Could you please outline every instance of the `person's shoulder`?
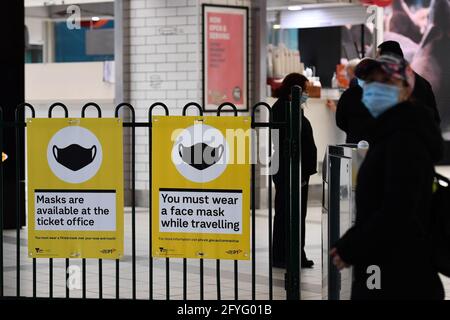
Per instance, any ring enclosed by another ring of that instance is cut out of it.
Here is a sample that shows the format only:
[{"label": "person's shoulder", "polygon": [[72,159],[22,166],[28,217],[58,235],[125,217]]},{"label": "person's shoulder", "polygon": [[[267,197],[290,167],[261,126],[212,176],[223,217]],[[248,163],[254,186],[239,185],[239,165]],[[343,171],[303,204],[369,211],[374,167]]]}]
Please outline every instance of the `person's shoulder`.
[{"label": "person's shoulder", "polygon": [[281,98],[279,98],[272,106],[271,110],[272,114],[273,120],[278,121],[285,118],[286,116],[286,108],[287,110],[286,103],[287,101]]},{"label": "person's shoulder", "polygon": [[306,124],[307,125],[311,126],[311,124],[309,120],[304,114],[303,112],[302,121],[302,122]]},{"label": "person's shoulder", "polygon": [[274,104],[272,105],[272,109],[275,109],[285,105],[286,102],[287,101],[281,98],[278,98]]},{"label": "person's shoulder", "polygon": [[281,99],[277,99],[274,104],[273,104],[271,108],[273,112],[275,112],[280,108],[281,104],[282,104]]},{"label": "person's shoulder", "polygon": [[362,88],[358,86],[356,87],[351,87],[344,91],[341,96],[338,102],[336,111],[337,113],[341,113],[352,112],[351,110],[353,110],[358,107],[361,102],[362,96]]},{"label": "person's shoulder", "polygon": [[416,83],[419,83],[419,85],[423,85],[422,86],[431,88],[431,86],[430,82],[419,74],[414,71],[415,76],[416,80],[415,78]]},{"label": "person's shoulder", "polygon": [[343,92],[340,98],[345,100],[348,99],[353,99],[355,98],[359,100],[361,97],[362,92],[362,88],[358,85],[359,86],[354,86],[350,87]]}]

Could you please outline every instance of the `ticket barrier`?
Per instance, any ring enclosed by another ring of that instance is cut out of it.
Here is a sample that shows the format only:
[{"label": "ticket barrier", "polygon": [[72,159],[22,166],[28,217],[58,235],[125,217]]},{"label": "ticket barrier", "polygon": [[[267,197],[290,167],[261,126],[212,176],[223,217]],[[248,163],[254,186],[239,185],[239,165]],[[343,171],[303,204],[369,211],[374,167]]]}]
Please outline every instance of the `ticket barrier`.
[{"label": "ticket barrier", "polygon": [[350,300],[352,277],[352,268],[347,268],[340,271],[333,265],[329,254],[334,244],[354,223],[356,215],[355,204],[355,194],[357,173],[360,166],[368,149],[368,142],[362,141],[358,144],[329,145],[325,157],[323,167],[322,219],[322,299],[327,300]]}]

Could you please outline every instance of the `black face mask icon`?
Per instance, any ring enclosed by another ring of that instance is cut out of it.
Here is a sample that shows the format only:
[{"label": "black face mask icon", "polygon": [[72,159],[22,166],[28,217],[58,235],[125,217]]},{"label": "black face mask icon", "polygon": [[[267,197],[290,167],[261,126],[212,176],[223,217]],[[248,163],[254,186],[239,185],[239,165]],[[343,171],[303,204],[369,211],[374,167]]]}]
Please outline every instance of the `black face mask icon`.
[{"label": "black face mask icon", "polygon": [[96,147],[95,145],[90,148],[85,148],[77,144],[72,144],[64,148],[58,148],[55,144],[52,149],[55,160],[62,165],[67,168],[73,171],[77,171],[85,167],[91,163],[95,159],[96,153]]},{"label": "black face mask icon", "polygon": [[224,146],[220,145],[215,148],[208,145],[204,143],[198,143],[187,148],[180,144],[179,147],[179,154],[183,161],[198,170],[203,170],[217,163],[222,156],[224,150]]}]

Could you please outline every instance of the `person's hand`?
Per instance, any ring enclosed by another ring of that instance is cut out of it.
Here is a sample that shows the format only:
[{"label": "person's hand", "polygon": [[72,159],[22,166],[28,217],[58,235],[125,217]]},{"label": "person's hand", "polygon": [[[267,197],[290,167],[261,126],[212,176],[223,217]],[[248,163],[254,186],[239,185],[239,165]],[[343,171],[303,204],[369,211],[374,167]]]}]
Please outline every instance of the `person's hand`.
[{"label": "person's hand", "polygon": [[332,248],[332,249],[330,252],[330,256],[331,256],[333,260],[333,263],[339,271],[345,268],[349,267],[349,265],[343,261],[341,257],[339,255],[336,248]]},{"label": "person's hand", "polygon": [[327,99],[326,105],[331,111],[336,112],[337,108],[335,101],[330,99]]}]

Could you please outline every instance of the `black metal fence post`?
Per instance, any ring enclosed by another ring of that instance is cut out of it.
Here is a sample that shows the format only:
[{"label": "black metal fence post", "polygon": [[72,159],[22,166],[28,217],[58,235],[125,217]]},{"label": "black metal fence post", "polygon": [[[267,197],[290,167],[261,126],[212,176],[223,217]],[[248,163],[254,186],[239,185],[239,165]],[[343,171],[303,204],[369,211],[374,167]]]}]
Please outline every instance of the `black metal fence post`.
[{"label": "black metal fence post", "polygon": [[[23,126],[27,126],[25,122],[19,122],[20,118],[19,111],[23,108],[25,112],[25,107],[27,107],[31,110],[32,114],[32,118],[35,118],[35,111],[34,107],[30,104],[26,103],[22,103],[16,107],[15,112],[16,141],[16,155],[15,159],[16,163],[16,205],[16,278],[16,296],[19,297],[21,293],[20,264],[21,259],[20,258],[20,242],[21,244],[20,238],[21,222],[20,218],[22,205],[22,189],[20,185],[21,181],[20,182],[22,164],[21,161],[22,157],[21,150],[20,128]],[[35,276],[33,280],[36,281]]]},{"label": "black metal fence post", "polygon": [[[234,260],[234,299],[238,301],[239,293],[239,284],[238,277],[239,279],[238,266],[238,260]],[[217,110],[217,116],[221,116],[221,112],[224,107],[228,106],[232,108],[233,114],[236,118],[238,116],[238,112],[237,108],[234,104],[227,102],[220,104]],[[255,272],[254,265],[252,265],[252,274],[256,273]]]},{"label": "black metal fence post", "polygon": [[[3,204],[3,153],[0,162],[0,297],[4,297],[4,291],[3,287],[4,282],[3,273],[3,262],[4,264],[3,257],[3,215],[4,211]],[[3,110],[0,106],[0,152],[4,151],[3,150],[3,129],[4,125],[3,120]]]},{"label": "black metal fence post", "polygon": [[[251,118],[252,121],[251,126],[252,130],[256,130],[256,128],[268,128],[268,150],[272,149],[272,145],[271,131],[273,127],[272,110],[268,104],[264,102],[261,102],[254,105],[252,109]],[[271,171],[267,172],[268,180],[268,231],[269,267],[269,299],[273,300],[273,277],[272,254],[272,178]],[[252,193],[252,242],[256,244],[256,208],[255,191],[256,180],[256,158],[252,160],[252,179],[251,183]],[[265,107],[268,113],[268,122],[256,122],[256,112],[259,107]],[[253,271],[252,278],[252,299],[255,300],[256,296],[256,281],[255,274]],[[254,271],[256,264],[256,250],[254,245],[252,248],[252,268]],[[252,154],[255,158],[256,156],[258,148],[256,144],[257,140],[255,138],[252,142]],[[271,156],[270,151],[268,151],[268,156]],[[271,170],[269,163],[269,170]]]},{"label": "black metal fence post", "polygon": [[153,109],[159,106],[163,108],[165,112],[165,116],[169,116],[169,111],[168,107],[164,104],[160,102],[156,102],[151,105],[148,112],[149,130],[149,254],[149,300],[153,300],[153,268],[152,245],[152,230],[153,226],[152,217],[152,194],[153,190],[152,185],[152,121]]},{"label": "black metal fence post", "polygon": [[[49,108],[48,113],[48,118],[52,118],[53,116],[53,110],[58,106],[62,108],[64,112],[64,117],[67,118],[69,117],[68,109],[66,105],[62,103],[58,102],[52,104]],[[49,298],[53,298],[53,258],[49,258]],[[65,285],[67,286],[67,282]]]},{"label": "black metal fence post", "polygon": [[[183,257],[183,299],[186,300],[187,298],[187,259]],[[199,104],[194,102],[190,102],[183,107],[182,114],[182,115],[186,117],[188,108],[192,106],[196,108],[199,112],[199,116],[203,116],[203,110]],[[200,295],[200,300],[203,300],[204,295],[203,294],[203,261],[201,258],[201,262],[200,272],[201,276]],[[218,286],[220,289],[220,280],[219,278]],[[220,292],[218,295],[220,296]]]},{"label": "black metal fence post", "polygon": [[[93,106],[96,110],[97,108],[98,118],[102,118],[102,110],[99,105],[94,102],[87,102],[81,109],[81,117],[84,118],[86,117],[86,109],[91,106]],[[81,264],[82,262],[82,295],[83,299],[86,299],[86,266],[86,259],[82,259]],[[99,295],[99,299],[102,299],[103,296],[102,287],[103,268],[102,267],[101,259],[100,258],[98,262],[99,266],[98,274],[99,280],[99,289],[98,287]],[[68,116],[66,112],[66,114],[66,119]]]},{"label": "black metal fence post", "polygon": [[300,299],[300,250],[301,246],[300,233],[300,226],[301,222],[300,215],[301,200],[300,187],[301,174],[300,165],[301,141],[300,137],[301,131],[301,108],[300,103],[301,87],[295,85],[292,89],[292,100],[290,104],[289,120],[289,124],[290,160],[290,184],[289,215],[290,219],[288,219],[289,227],[289,239],[288,246],[289,250],[287,270],[287,278],[288,282],[287,291],[287,300],[296,300]]},{"label": "black metal fence post", "polygon": [[[131,113],[131,131],[132,135],[131,146],[132,150],[131,151],[131,190],[132,220],[132,299],[135,300],[136,298],[136,207],[135,168],[136,157],[135,146],[135,135],[136,123],[135,112],[134,108],[131,104],[125,103],[120,103],[115,110],[115,117],[118,118],[119,116],[119,111],[121,107],[128,107]],[[119,283],[119,279],[117,279],[117,283]]]}]

